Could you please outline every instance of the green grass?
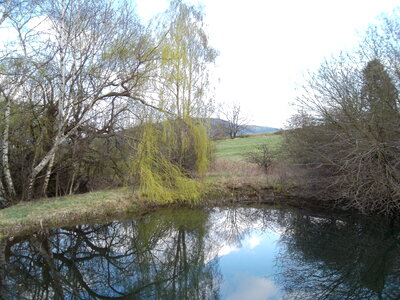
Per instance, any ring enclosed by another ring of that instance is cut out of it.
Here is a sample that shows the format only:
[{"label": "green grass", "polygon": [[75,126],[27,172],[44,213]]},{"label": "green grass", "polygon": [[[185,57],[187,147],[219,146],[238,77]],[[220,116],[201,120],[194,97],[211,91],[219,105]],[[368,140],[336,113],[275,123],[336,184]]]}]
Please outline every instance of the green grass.
[{"label": "green grass", "polygon": [[108,190],[89,193],[85,194],[46,199],[30,202],[23,202],[4,209],[0,210],[0,235],[9,235],[18,232],[35,229],[45,226],[51,226],[64,225],[76,221],[82,221],[88,218],[94,218],[98,216],[105,216],[115,214],[129,210],[133,203],[132,198],[132,191],[125,188]]},{"label": "green grass", "polygon": [[268,134],[266,135],[256,135],[244,138],[228,139],[215,141],[216,151],[216,158],[233,159],[240,159],[244,158],[248,152],[256,150],[260,145],[267,144],[270,150],[273,151],[277,150],[281,144],[282,140],[282,135],[276,135]]}]

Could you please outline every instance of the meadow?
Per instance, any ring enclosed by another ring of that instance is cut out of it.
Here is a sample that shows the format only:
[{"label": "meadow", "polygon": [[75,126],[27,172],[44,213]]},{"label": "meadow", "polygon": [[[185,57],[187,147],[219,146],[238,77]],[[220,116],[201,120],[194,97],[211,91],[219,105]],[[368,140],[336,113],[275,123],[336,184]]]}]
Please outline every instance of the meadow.
[{"label": "meadow", "polygon": [[[280,161],[280,148],[283,139],[282,135],[276,134],[262,134],[258,135],[253,135],[231,139],[220,140],[214,141],[215,150],[214,158],[208,174],[208,180],[221,182],[231,184],[253,184],[276,183],[286,176],[287,169]],[[268,174],[259,166],[246,160],[249,152],[257,152],[262,145],[267,146],[276,162]]]},{"label": "meadow", "polygon": [[251,135],[247,137],[231,139],[218,140],[214,142],[216,149],[215,158],[218,159],[222,158],[225,159],[245,159],[248,152],[255,151],[262,145],[266,144],[271,151],[272,152],[276,152],[279,148],[282,142],[282,135],[276,134],[263,134],[261,135]]}]

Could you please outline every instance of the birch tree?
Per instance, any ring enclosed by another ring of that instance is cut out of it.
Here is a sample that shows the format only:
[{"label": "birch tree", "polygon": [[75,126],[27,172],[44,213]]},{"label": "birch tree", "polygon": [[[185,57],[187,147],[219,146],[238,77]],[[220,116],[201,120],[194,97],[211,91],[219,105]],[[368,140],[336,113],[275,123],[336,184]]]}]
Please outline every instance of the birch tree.
[{"label": "birch tree", "polygon": [[[2,120],[3,129],[1,137],[1,162],[4,179],[6,183],[6,189],[4,189],[0,175],[0,196],[3,207],[9,205],[11,200],[15,198],[16,194],[13,181],[10,170],[9,159],[9,143],[10,125],[11,107],[15,98],[20,91],[22,81],[27,71],[27,69],[23,62],[27,56],[26,47],[19,48],[14,46],[15,41],[8,41],[7,38],[1,40],[0,61],[0,96],[4,103],[4,112]],[[10,28],[14,27],[14,32],[17,36],[17,40],[24,45],[26,40],[31,37],[31,33],[25,25],[35,16],[34,11],[35,1],[13,0],[0,1],[0,28],[3,34],[7,33],[4,24]]]},{"label": "birch tree", "polygon": [[[144,85],[152,73],[157,45],[153,43],[151,36],[135,17],[133,10],[127,3],[113,3],[109,1],[86,1],[44,0],[37,2],[33,10],[37,17],[22,23],[23,16],[17,15],[11,23],[19,36],[17,50],[3,58],[7,63],[26,66],[26,70],[17,77],[20,87],[15,95],[18,99],[18,103],[25,103],[28,107],[41,108],[42,112],[34,118],[32,125],[36,131],[37,138],[34,149],[34,156],[31,162],[31,171],[27,181],[25,198],[30,199],[35,195],[34,187],[38,176],[43,177],[41,192],[45,193],[59,147],[83,128],[87,124],[95,124],[99,115],[111,119],[125,109],[128,102],[135,102],[144,105],[153,106],[145,100]],[[3,78],[9,79],[15,75],[3,69]],[[7,145],[3,143],[3,167],[7,151]],[[6,125],[3,138],[7,136],[8,130]]]},{"label": "birch tree", "polygon": [[[46,37],[48,46],[43,61],[48,57],[52,58],[46,66],[37,70],[38,77],[42,71],[49,72],[47,76],[53,89],[53,93],[48,101],[57,108],[54,121],[55,132],[51,145],[43,156],[33,165],[28,185],[28,199],[32,196],[35,179],[46,166],[50,171],[46,174],[46,178],[51,171],[51,165],[58,148],[70,137],[109,105],[120,101],[116,111],[123,110],[125,106],[122,101],[136,101],[147,104],[143,98],[141,88],[148,75],[154,52],[153,46],[143,27],[131,15],[132,11],[126,3],[115,8],[113,4],[108,1],[78,1],[68,2],[62,0],[46,2],[41,8],[46,17],[50,27]],[[39,86],[39,92],[44,92]]]},{"label": "birch tree", "polygon": [[[77,159],[81,140],[109,134],[114,130],[116,124],[145,124],[150,119],[167,122],[170,127],[167,131],[176,138],[170,140],[172,144],[160,143],[157,152],[166,154],[170,162],[185,170],[183,176],[206,168],[207,142],[204,127],[198,121],[207,114],[209,107],[207,93],[209,85],[208,71],[216,56],[216,51],[209,46],[203,23],[201,10],[178,1],[173,1],[170,8],[155,28],[141,25],[129,3],[121,1],[96,0],[38,0],[31,1],[27,15],[16,9],[7,22],[7,26],[12,26],[16,37],[9,45],[6,55],[1,56],[0,77],[0,93],[3,99],[5,116],[2,126],[2,173],[0,184],[4,183],[1,194],[8,196],[14,194],[23,199],[45,196],[51,181],[67,150],[71,162],[62,194],[76,192],[81,163]],[[193,169],[187,168],[185,154],[192,161]],[[24,130],[17,134],[11,134],[13,126]],[[136,154],[139,145],[134,145],[132,150]],[[11,159],[20,155],[20,162]],[[19,154],[10,156],[10,151]],[[139,118],[140,122],[130,122]],[[142,111],[143,115],[136,113]]]}]

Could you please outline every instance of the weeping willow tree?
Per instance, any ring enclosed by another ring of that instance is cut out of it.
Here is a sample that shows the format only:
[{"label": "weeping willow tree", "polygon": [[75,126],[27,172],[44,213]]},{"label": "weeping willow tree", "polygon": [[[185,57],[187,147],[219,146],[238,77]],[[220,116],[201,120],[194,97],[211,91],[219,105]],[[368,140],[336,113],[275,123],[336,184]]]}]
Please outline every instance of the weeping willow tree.
[{"label": "weeping willow tree", "polygon": [[168,111],[168,114],[148,114],[142,128],[142,137],[137,149],[136,169],[139,177],[139,195],[144,198],[164,202],[180,201],[194,203],[200,196],[200,183],[196,179],[205,174],[208,166],[209,143],[206,132],[205,120],[210,111],[211,104],[208,93],[209,81],[209,69],[216,57],[217,53],[208,43],[208,39],[204,29],[202,9],[186,4],[179,0],[171,1],[169,9],[157,20],[158,34],[160,42],[157,81],[154,85],[159,105],[163,111]]},{"label": "weeping willow tree", "polygon": [[[155,201],[168,203],[177,201],[193,203],[199,199],[201,183],[194,178],[189,177],[188,171],[174,159],[177,157],[176,151],[183,146],[177,144],[178,139],[177,134],[179,134],[171,122],[165,121],[167,123],[161,123],[147,122],[142,129],[142,136],[141,141],[138,146],[138,150],[135,168],[138,172],[140,182],[139,193],[139,197]],[[196,152],[194,155],[196,158],[195,171],[200,172],[204,166],[198,166],[207,162],[207,156],[197,152],[195,147],[200,147],[202,152],[207,148],[207,142],[200,145],[200,138],[195,144],[190,145]],[[195,125],[199,129],[203,125]],[[198,139],[194,135],[193,138]]]}]

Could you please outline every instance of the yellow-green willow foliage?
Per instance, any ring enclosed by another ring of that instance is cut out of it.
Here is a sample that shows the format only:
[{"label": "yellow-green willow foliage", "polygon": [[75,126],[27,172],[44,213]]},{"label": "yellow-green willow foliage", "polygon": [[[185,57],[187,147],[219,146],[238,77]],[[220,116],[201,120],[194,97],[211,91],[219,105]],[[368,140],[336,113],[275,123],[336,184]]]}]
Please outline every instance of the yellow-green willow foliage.
[{"label": "yellow-green willow foliage", "polygon": [[161,38],[159,54],[160,58],[158,62],[158,79],[157,90],[159,98],[165,109],[174,113],[178,119],[201,118],[205,118],[209,116],[212,96],[210,93],[209,71],[214,62],[217,55],[217,51],[209,45],[207,35],[204,30],[205,26],[203,22],[203,14],[200,8],[188,5],[179,0],[172,0],[169,8],[161,19],[160,32],[159,34]]},{"label": "yellow-green willow foliage", "polygon": [[161,122],[147,122],[142,129],[142,137],[137,149],[137,156],[134,168],[137,172],[137,176],[140,184],[138,194],[140,198],[152,201],[167,203],[175,202],[186,203],[195,203],[201,196],[201,184],[194,175],[200,176],[206,172],[208,163],[209,143],[204,126],[189,119],[184,120],[169,120]]},{"label": "yellow-green willow foliage", "polygon": [[157,201],[166,202],[176,201],[194,203],[200,196],[200,183],[196,179],[206,174],[210,150],[208,138],[203,123],[209,114],[209,86],[208,71],[216,56],[216,51],[208,45],[207,35],[204,31],[203,16],[201,9],[186,4],[179,0],[173,0],[165,14],[160,18],[159,31],[160,42],[159,53],[160,60],[157,62],[158,80],[155,85],[159,103],[163,111],[169,111],[170,115],[147,117],[143,130],[143,134],[137,150],[137,166],[139,182],[139,195],[144,198]]}]

